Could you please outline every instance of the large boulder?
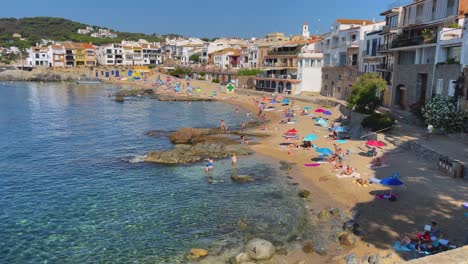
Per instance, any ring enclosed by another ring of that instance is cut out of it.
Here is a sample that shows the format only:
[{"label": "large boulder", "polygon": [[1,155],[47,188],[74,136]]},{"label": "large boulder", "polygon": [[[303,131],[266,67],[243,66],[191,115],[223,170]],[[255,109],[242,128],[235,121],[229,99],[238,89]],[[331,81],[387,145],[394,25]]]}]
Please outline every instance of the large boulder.
[{"label": "large boulder", "polygon": [[251,259],[257,261],[268,260],[272,258],[275,253],[276,250],[272,243],[263,239],[256,238],[252,240],[251,240],[247,243],[245,247],[245,251],[249,257]]},{"label": "large boulder", "polygon": [[306,190],[302,190],[300,191],[299,191],[298,195],[302,198],[307,199],[309,196],[310,195],[310,191]]},{"label": "large boulder", "polygon": [[208,129],[188,128],[182,128],[177,131],[171,134],[169,137],[172,143],[177,144],[187,144],[191,143],[197,139],[204,136],[208,135],[209,131]]},{"label": "large boulder", "polygon": [[360,264],[360,262],[358,258],[355,254],[350,254],[345,257],[345,263],[348,264]]},{"label": "large boulder", "polygon": [[188,253],[186,256],[187,259],[191,261],[194,260],[198,260],[207,256],[208,255],[208,251],[203,249],[197,248],[192,248]]}]

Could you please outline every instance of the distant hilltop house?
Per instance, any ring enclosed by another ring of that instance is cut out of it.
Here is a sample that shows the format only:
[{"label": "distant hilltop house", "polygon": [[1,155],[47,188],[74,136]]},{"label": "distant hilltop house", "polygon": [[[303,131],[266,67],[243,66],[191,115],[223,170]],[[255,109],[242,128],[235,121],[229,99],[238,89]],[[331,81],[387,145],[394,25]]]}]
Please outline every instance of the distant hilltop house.
[{"label": "distant hilltop house", "polygon": [[15,33],[11,36],[14,38],[18,38],[22,41],[26,41],[27,39],[28,38],[23,38],[21,34],[17,33]]},{"label": "distant hilltop house", "polygon": [[87,26],[85,29],[78,29],[77,33],[80,34],[86,35],[89,34],[94,31],[94,28],[92,27]]},{"label": "distant hilltop house", "polygon": [[105,29],[99,29],[98,32],[93,33],[92,32],[91,37],[100,38],[116,38],[119,36],[116,34],[109,31],[111,30]]}]

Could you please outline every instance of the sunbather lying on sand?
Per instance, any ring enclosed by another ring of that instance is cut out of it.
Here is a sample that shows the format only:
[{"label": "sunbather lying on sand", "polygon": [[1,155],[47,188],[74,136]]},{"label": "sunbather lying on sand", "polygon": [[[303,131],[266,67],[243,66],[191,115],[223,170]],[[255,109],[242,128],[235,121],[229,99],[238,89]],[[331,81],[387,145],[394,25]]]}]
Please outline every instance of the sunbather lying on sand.
[{"label": "sunbather lying on sand", "polygon": [[341,175],[352,175],[354,172],[354,168],[352,168],[352,167],[348,165],[345,170],[344,169],[341,173]]}]

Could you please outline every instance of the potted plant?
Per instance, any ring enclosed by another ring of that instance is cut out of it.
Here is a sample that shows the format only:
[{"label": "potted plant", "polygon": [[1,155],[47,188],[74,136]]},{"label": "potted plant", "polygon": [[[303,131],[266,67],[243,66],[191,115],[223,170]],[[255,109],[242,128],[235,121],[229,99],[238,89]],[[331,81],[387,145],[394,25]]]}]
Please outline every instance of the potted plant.
[{"label": "potted plant", "polygon": [[421,36],[423,37],[424,41],[424,42],[428,42],[432,40],[433,35],[432,31],[426,28],[421,31]]}]

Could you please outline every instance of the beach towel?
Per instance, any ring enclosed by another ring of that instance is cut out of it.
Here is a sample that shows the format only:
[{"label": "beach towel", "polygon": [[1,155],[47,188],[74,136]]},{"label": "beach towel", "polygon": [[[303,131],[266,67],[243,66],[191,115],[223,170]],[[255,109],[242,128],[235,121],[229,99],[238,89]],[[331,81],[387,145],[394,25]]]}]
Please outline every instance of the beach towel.
[{"label": "beach towel", "polygon": [[390,199],[390,198],[394,199],[398,199],[400,197],[397,194],[393,193],[391,195],[389,194],[383,194],[375,195],[375,198],[381,200],[386,199]]},{"label": "beach towel", "polygon": [[267,108],[262,111],[264,111],[268,112],[269,111],[273,111],[276,109],[274,108]]},{"label": "beach towel", "polygon": [[320,163],[306,163],[308,164],[304,164],[304,166],[309,167],[316,167],[320,166]]},{"label": "beach towel", "polygon": [[336,174],[336,177],[341,179],[342,178],[360,178],[360,173],[356,172],[354,172],[350,175],[344,175]]},{"label": "beach towel", "polygon": [[369,183],[379,184],[381,180],[373,177],[372,177],[368,179]]},{"label": "beach towel", "polygon": [[347,143],[349,141],[347,140],[337,140],[334,142],[341,144]]},{"label": "beach towel", "polygon": [[388,164],[383,164],[385,163],[381,164],[380,166],[373,166],[372,164],[368,164],[367,167],[373,169],[386,168],[391,166]]},{"label": "beach towel", "polygon": [[297,122],[293,121],[289,122],[286,123],[288,124],[297,124]]},{"label": "beach towel", "polygon": [[396,241],[393,246],[394,250],[398,252],[409,252],[412,250],[409,248],[405,245],[404,245],[400,243],[402,242]]}]

